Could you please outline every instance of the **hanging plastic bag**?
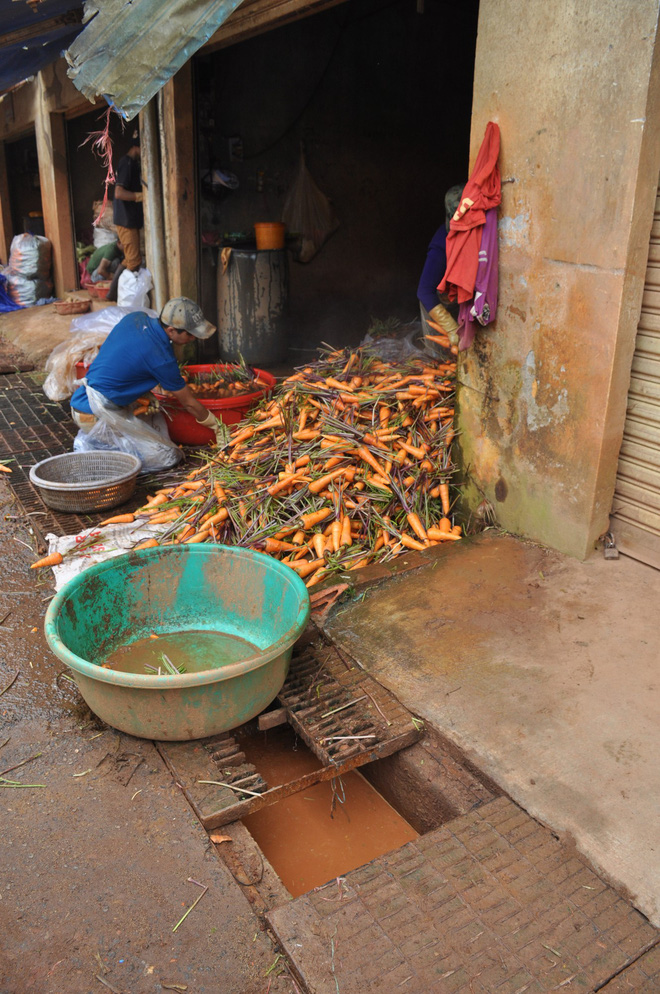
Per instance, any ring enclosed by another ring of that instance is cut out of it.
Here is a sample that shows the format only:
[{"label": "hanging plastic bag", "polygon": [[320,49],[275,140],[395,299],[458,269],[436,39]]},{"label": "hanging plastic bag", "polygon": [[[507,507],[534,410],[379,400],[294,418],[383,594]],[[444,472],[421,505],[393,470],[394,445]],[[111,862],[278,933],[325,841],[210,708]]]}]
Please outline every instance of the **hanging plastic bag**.
[{"label": "hanging plastic bag", "polygon": [[137,456],[142,464],[142,472],[155,472],[175,466],[183,457],[183,451],[169,439],[165,417],[160,414],[152,415],[150,419],[137,418],[126,408],[120,408],[95,389],[86,384],[87,396],[91,410],[98,421],[87,434],[81,429],[74,441],[74,451],[92,451],[101,450],[122,451]]},{"label": "hanging plastic bag", "polygon": [[71,396],[78,384],[75,366],[77,362],[84,362],[87,366],[93,361],[107,336],[107,332],[92,331],[77,334],[73,339],[61,343],[55,347],[46,361],[45,370],[47,375],[42,388],[46,396],[52,401],[62,401]]},{"label": "hanging plastic bag", "polygon": [[119,278],[117,286],[117,302],[119,306],[127,306],[135,309],[142,310],[149,307],[149,292],[153,286],[152,276],[149,270],[144,267],[134,272],[130,270],[124,270]]},{"label": "hanging plastic bag", "polygon": [[290,233],[300,234],[301,240],[300,250],[293,257],[298,261],[304,263],[309,262],[318,252],[324,243],[339,225],[329,200],[318,188],[306,166],[304,153],[301,149],[298,171],[287,195],[282,214],[282,218]]}]

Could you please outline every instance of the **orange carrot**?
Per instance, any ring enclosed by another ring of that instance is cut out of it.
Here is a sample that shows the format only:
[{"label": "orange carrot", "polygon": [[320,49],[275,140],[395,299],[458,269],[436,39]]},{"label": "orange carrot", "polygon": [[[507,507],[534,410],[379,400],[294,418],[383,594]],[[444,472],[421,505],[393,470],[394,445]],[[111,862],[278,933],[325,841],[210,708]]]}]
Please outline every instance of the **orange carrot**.
[{"label": "orange carrot", "polygon": [[132,551],[137,551],[143,549],[150,548],[158,546],[158,541],[154,538],[150,538],[134,546]]},{"label": "orange carrot", "polygon": [[445,516],[449,514],[450,507],[449,496],[449,492],[448,485],[445,481],[439,485],[439,495],[441,500],[443,512]]},{"label": "orange carrot", "polygon": [[387,478],[388,475],[382,466],[364,445],[357,448],[357,453],[360,458],[375,470],[378,475]]},{"label": "orange carrot", "polygon": [[330,508],[325,508],[303,515],[300,520],[303,528],[306,531],[310,529],[328,517],[332,512]]},{"label": "orange carrot", "polygon": [[399,448],[403,450],[418,459],[424,459],[426,454],[425,450],[421,448],[416,447],[400,439],[398,443]]},{"label": "orange carrot", "polygon": [[352,480],[355,473],[355,469],[351,467],[340,469],[338,469],[331,472],[309,484],[309,492],[317,494],[324,490],[329,484],[333,480],[340,476],[345,476]]},{"label": "orange carrot", "polygon": [[58,565],[62,563],[63,557],[59,552],[55,552],[30,565],[31,569]]},{"label": "orange carrot", "polygon": [[166,523],[174,521],[179,517],[180,513],[177,509],[168,511],[161,512],[152,516],[150,520],[151,524],[160,523]]},{"label": "orange carrot", "polygon": [[8,467],[2,464],[0,464],[0,471],[4,472],[5,473],[12,473],[12,470]]},{"label": "orange carrot", "polygon": [[318,532],[313,535],[312,544],[318,558],[323,559],[326,544],[324,535],[320,532]]},{"label": "orange carrot", "polygon": [[341,520],[335,520],[332,524],[331,539],[332,547],[332,551],[337,552],[340,547],[342,535],[342,524]]},{"label": "orange carrot", "polygon": [[442,517],[438,523],[438,527],[441,532],[448,533],[452,530],[452,527],[450,519],[446,517]]},{"label": "orange carrot", "polygon": [[135,514],[120,514],[102,521],[98,527],[102,527],[106,525],[114,524],[131,523],[135,521]]},{"label": "orange carrot", "polygon": [[340,546],[348,546],[352,545],[352,529],[351,527],[352,523],[350,518],[346,515],[343,520],[342,525],[340,539]]},{"label": "orange carrot", "polygon": [[427,540],[427,534],[418,515],[415,513],[408,513],[407,518],[408,522],[413,530],[420,540],[425,541]]},{"label": "orange carrot", "polygon": [[421,541],[414,539],[406,534],[402,534],[400,538],[400,542],[407,548],[422,551],[425,549],[425,545]]},{"label": "orange carrot", "polygon": [[301,578],[308,576],[324,565],[324,559],[320,558],[318,559],[309,561],[303,560],[296,562],[288,562],[287,565],[296,571]]},{"label": "orange carrot", "polygon": [[283,541],[268,537],[263,539],[264,547],[264,551],[270,554],[282,552],[297,551],[297,546]]},{"label": "orange carrot", "polygon": [[462,526],[457,524],[453,526],[451,530],[453,534],[461,535],[462,533]]},{"label": "orange carrot", "polygon": [[463,536],[450,532],[443,532],[438,528],[430,527],[427,531],[429,538],[439,542],[460,540]]}]

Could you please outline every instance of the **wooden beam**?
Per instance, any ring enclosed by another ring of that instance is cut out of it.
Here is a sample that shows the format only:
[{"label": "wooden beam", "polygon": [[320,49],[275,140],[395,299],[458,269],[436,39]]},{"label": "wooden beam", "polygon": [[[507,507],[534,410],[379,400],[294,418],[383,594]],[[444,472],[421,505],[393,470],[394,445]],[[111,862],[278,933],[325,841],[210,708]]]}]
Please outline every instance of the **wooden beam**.
[{"label": "wooden beam", "polygon": [[208,54],[214,51],[237,43],[280,26],[315,14],[337,5],[346,0],[243,0],[239,7],[233,12],[227,20],[200,50],[201,54]]},{"label": "wooden beam", "polygon": [[6,164],[5,143],[0,141],[0,261],[5,264],[8,260],[11,242],[14,234],[11,212],[11,205]]},{"label": "wooden beam", "polygon": [[34,39],[44,41],[48,40],[45,36],[64,27],[77,25],[82,23],[82,10],[74,9],[59,15],[39,21],[22,28],[0,34],[0,48],[24,43]]},{"label": "wooden beam", "polygon": [[61,297],[78,286],[78,271],[75,248],[72,205],[68,172],[65,113],[49,113],[45,86],[40,82],[35,127],[45,234],[52,243],[54,287],[56,295]]},{"label": "wooden beam", "polygon": [[161,112],[160,116],[164,214],[169,286],[171,297],[184,295],[197,301],[199,292],[197,259],[198,251],[197,212],[196,201],[195,128],[193,93],[192,68],[190,60],[167,83],[161,92]]}]

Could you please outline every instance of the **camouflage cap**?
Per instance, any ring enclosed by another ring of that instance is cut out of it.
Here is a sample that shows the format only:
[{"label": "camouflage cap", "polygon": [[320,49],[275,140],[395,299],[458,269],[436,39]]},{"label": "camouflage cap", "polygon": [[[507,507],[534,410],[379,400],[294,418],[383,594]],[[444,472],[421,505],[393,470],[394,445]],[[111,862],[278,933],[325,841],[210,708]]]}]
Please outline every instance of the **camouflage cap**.
[{"label": "camouflage cap", "polygon": [[207,339],[216,331],[216,327],[206,320],[199,305],[187,297],[178,297],[169,300],[164,306],[160,314],[160,319],[163,324],[182,331],[186,331],[198,339]]}]

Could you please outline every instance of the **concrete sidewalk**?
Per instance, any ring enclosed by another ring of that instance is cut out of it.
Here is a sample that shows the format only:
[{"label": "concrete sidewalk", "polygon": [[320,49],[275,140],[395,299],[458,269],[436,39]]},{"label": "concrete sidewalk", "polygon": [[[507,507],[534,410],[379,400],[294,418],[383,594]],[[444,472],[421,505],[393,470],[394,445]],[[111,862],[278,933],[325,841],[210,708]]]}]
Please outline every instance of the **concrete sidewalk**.
[{"label": "concrete sidewalk", "polygon": [[660,572],[627,558],[607,562],[595,553],[585,564],[510,537],[485,536],[475,542],[455,543],[440,552],[435,562],[368,591],[364,597],[339,609],[326,626],[327,633],[411,709],[443,733],[526,810],[553,829],[574,838],[578,848],[656,924],[660,926],[660,726],[658,722],[658,601],[660,597]]}]

